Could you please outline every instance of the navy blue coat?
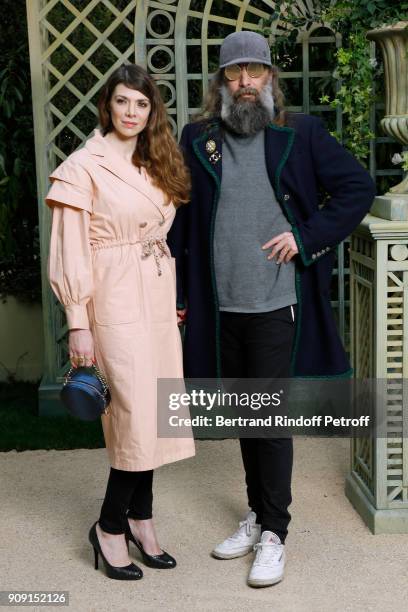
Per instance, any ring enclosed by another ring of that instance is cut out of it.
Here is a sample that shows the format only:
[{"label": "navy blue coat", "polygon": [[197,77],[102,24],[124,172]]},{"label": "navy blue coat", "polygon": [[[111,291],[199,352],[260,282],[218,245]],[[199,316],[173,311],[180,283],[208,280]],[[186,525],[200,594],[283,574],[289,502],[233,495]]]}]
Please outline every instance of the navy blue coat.
[{"label": "navy blue coat", "polygon": [[[296,290],[298,305],[296,329],[291,361],[291,376],[308,377],[350,376],[352,371],[336,327],[330,300],[330,286],[336,246],[350,235],[368,211],[375,195],[375,186],[367,171],[327,132],[319,118],[300,114],[291,116],[287,126],[281,127],[271,124],[265,130],[265,158],[269,178],[282,209],[292,227],[299,251],[296,257]],[[178,308],[188,307],[184,347],[185,377],[221,377],[219,335],[220,329],[216,279],[214,269],[214,225],[222,178],[222,128],[218,119],[185,126],[180,140],[192,178],[191,202],[179,208],[168,238],[170,249],[176,259]],[[319,194],[322,189],[331,196],[323,208],[319,207]],[[216,144],[216,153],[209,151],[208,140]]]}]

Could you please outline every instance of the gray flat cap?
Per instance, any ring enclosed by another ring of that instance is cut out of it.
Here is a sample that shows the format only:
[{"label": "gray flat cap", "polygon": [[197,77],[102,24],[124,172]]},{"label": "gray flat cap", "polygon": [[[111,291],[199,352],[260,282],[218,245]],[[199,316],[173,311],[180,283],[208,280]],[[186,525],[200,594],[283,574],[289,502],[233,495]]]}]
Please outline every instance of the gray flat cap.
[{"label": "gray flat cap", "polygon": [[239,31],[231,34],[226,37],[223,42],[220,49],[219,67],[223,68],[229,65],[234,64],[253,62],[262,63],[271,67],[270,50],[267,41],[262,35],[251,31]]}]

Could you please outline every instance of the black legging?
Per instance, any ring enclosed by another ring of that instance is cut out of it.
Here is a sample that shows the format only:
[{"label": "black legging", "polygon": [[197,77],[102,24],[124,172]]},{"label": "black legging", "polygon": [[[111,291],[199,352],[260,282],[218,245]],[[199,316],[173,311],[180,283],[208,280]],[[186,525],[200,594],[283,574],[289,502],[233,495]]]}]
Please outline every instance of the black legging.
[{"label": "black legging", "polygon": [[119,470],[111,468],[104,501],[102,506],[99,520],[99,524],[102,530],[108,533],[115,534],[121,534],[125,532],[127,521],[127,517],[140,520],[152,518],[152,507],[153,495],[152,490],[153,474],[153,470],[135,472]]}]

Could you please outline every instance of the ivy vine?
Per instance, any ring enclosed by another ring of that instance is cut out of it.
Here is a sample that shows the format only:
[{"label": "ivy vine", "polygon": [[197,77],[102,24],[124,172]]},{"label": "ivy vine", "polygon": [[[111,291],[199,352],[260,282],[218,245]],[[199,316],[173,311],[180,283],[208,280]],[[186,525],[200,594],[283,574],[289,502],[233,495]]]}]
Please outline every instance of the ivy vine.
[{"label": "ivy vine", "polygon": [[345,120],[342,134],[332,132],[356,158],[366,165],[370,149],[370,140],[375,137],[370,128],[370,108],[374,98],[373,84],[382,73],[382,64],[370,55],[370,44],[366,37],[367,31],[408,18],[408,0],[403,0],[397,3],[390,3],[386,0],[321,0],[317,2],[314,10],[301,12],[296,0],[288,0],[280,5],[268,21],[260,24],[265,35],[271,34],[273,24],[279,21],[281,31],[275,38],[272,53],[278,61],[283,58],[283,68],[291,46],[302,31],[307,31],[312,24],[319,24],[323,27],[328,27],[342,36],[342,45],[335,53],[336,66],[333,72],[333,78],[337,79],[340,85],[334,95],[324,94],[319,98],[322,104],[328,104],[334,109],[341,108]]}]

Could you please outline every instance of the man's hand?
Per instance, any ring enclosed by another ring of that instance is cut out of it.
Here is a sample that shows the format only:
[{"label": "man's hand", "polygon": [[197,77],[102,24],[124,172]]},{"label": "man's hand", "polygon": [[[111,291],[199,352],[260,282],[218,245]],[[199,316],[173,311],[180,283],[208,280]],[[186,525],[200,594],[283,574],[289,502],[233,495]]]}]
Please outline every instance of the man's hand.
[{"label": "man's hand", "polygon": [[186,307],[185,309],[178,309],[176,310],[177,314],[177,323],[178,325],[182,325],[185,321],[187,311]]},{"label": "man's hand", "polygon": [[287,263],[299,252],[295,239],[292,232],[285,232],[276,236],[262,246],[263,250],[274,247],[266,259],[271,259],[279,253],[276,264]]},{"label": "man's hand", "polygon": [[81,366],[91,366],[95,359],[94,354],[94,343],[91,331],[90,330],[82,329],[72,329],[69,333],[69,354],[71,363],[74,367]]}]

